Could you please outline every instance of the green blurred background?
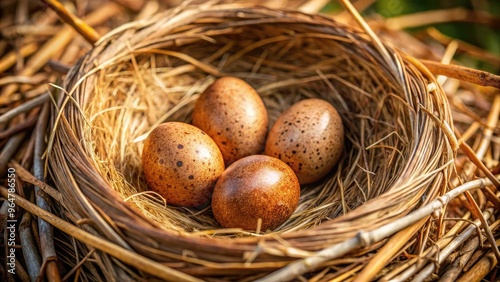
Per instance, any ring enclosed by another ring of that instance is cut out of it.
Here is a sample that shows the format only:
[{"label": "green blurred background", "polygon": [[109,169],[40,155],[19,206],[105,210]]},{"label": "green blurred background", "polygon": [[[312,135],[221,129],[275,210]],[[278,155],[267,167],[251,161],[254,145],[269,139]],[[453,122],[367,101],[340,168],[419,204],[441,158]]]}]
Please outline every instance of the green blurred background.
[{"label": "green blurred background", "polygon": [[[445,9],[450,9],[459,7],[473,11],[483,11],[488,13],[495,18],[494,22],[487,25],[475,23],[463,22],[451,22],[432,25],[445,35],[461,40],[479,47],[495,55],[500,56],[500,0],[378,0],[362,13],[364,16],[369,17],[375,13],[385,18],[390,18],[418,12]],[[484,70],[495,73],[500,73],[500,64],[482,61],[466,54],[457,53],[454,59],[467,66]],[[323,11],[329,13],[333,13],[343,8],[337,0],[333,0],[327,5]],[[425,31],[430,26],[422,26],[409,29],[410,33],[417,34]]]}]

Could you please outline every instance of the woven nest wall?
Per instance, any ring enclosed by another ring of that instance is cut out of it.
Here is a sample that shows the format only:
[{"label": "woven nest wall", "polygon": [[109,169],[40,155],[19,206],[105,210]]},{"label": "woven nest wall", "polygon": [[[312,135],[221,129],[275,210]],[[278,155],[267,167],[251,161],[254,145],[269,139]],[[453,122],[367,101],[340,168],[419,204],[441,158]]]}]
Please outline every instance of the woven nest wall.
[{"label": "woven nest wall", "polygon": [[[243,276],[252,279],[265,275],[313,252],[353,237],[361,230],[370,231],[391,222],[424,205],[445,192],[454,153],[439,123],[453,124],[445,95],[430,73],[415,60],[387,46],[387,57],[365,32],[341,25],[325,17],[237,4],[207,5],[167,11],[149,19],[124,25],[101,39],[93,50],[81,59],[68,75],[63,86],[65,93],[60,93],[51,121],[53,133],[49,142],[49,171],[64,199],[61,214],[84,229],[145,257],[193,276],[240,280]],[[222,76],[239,77],[251,84],[263,98],[269,114],[271,126],[282,111],[303,98],[319,97],[331,102],[342,116],[346,132],[345,150],[338,166],[319,183],[303,186],[299,207],[288,221],[269,234],[255,234],[234,229],[220,229],[209,208],[200,210],[171,207],[160,196],[148,191],[142,174],[141,159],[143,140],[154,127],[165,121],[190,122],[193,106],[199,94],[215,79]],[[97,252],[98,261],[83,265],[87,275],[109,279],[115,277],[139,279],[143,274],[113,259],[105,253]],[[346,255],[350,260],[331,262],[315,271],[333,265],[355,263],[355,258],[381,247],[378,243]],[[78,244],[78,251],[83,256],[89,252],[88,245]]]}]

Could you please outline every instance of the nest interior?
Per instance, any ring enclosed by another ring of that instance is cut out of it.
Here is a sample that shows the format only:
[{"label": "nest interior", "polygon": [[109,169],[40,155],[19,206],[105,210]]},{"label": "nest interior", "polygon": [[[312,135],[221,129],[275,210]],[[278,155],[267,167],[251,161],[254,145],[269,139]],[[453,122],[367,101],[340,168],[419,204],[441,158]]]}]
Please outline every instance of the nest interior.
[{"label": "nest interior", "polygon": [[[373,230],[423,205],[444,192],[454,154],[440,125],[443,121],[451,125],[451,118],[444,93],[426,69],[405,55],[389,47],[389,62],[364,32],[344,26],[324,17],[239,4],[207,5],[169,10],[152,18],[124,25],[105,36],[69,73],[64,84],[67,93],[61,93],[52,119],[53,131],[49,145],[49,170],[56,185],[66,200],[62,207],[68,220],[75,222],[85,218],[91,219],[92,224],[83,224],[82,228],[155,260],[165,262],[184,262],[171,266],[193,275],[227,275],[234,269],[235,275],[279,268],[279,263],[270,266],[249,268],[241,273],[241,266],[264,238],[267,243],[264,251],[251,259],[255,262],[287,261],[298,256],[283,250],[291,247],[297,250],[315,251],[353,236],[360,230]],[[299,207],[288,221],[266,236],[235,230],[220,229],[209,209],[197,210],[166,206],[160,196],[149,191],[142,176],[141,155],[143,140],[154,127],[165,121],[190,122],[193,106],[199,94],[216,78],[223,76],[239,77],[251,84],[262,97],[268,110],[271,126],[281,112],[302,98],[319,97],[332,103],[343,118],[346,136],[345,150],[338,166],[320,182],[303,187]],[[102,264],[114,269],[124,267],[102,254]],[[219,270],[206,262],[225,263],[237,263]],[[89,249],[81,244],[83,252]],[[190,250],[192,255],[184,256]]]}]

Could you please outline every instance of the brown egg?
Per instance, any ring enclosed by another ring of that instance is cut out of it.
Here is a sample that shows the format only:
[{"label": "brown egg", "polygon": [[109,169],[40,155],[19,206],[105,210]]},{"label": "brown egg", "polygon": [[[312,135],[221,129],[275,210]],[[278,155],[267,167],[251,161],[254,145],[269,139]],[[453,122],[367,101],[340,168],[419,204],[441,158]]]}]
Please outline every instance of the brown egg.
[{"label": "brown egg", "polygon": [[168,204],[190,207],[202,207],[209,204],[214,186],[224,170],[224,165],[222,155],[214,141],[200,129],[186,123],[174,122],[168,122],[160,125],[151,132],[145,141],[142,156],[143,169],[146,180],[150,188],[164,197]]},{"label": "brown egg", "polygon": [[221,150],[226,166],[243,157],[263,152],[268,128],[268,118],[266,109],[262,100],[253,88],[243,80],[232,77],[222,77],[217,80],[201,94],[195,105],[192,118],[193,125],[198,127],[212,137]]},{"label": "brown egg", "polygon": [[256,230],[258,219],[262,219],[261,231],[274,229],[286,221],[296,209],[300,198],[300,186],[296,176],[289,166],[275,158],[263,155],[254,155],[240,159],[228,167],[219,179],[214,190],[212,201],[212,207],[213,213],[220,225],[226,228],[241,228],[247,230]]},{"label": "brown egg", "polygon": [[301,184],[306,184],[314,182],[325,176],[337,164],[342,152],[344,141],[344,129],[341,118],[335,108],[329,103],[321,99],[306,99],[296,103],[280,115],[270,131],[266,144],[265,154],[269,155],[280,159],[289,165],[297,175],[298,179]]}]

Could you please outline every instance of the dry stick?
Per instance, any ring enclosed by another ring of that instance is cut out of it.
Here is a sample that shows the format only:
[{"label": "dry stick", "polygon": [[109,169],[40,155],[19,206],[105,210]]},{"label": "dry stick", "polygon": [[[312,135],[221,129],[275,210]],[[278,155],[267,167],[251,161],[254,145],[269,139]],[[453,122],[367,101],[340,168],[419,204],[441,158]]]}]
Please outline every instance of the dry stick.
[{"label": "dry stick", "polygon": [[465,67],[456,65],[448,65],[442,64],[438,62],[423,59],[419,59],[431,72],[437,75],[444,75],[448,77],[453,78],[464,81],[483,86],[491,86],[500,89],[500,76],[492,74],[487,72]]},{"label": "dry stick", "polygon": [[[500,181],[498,181],[491,172],[484,164],[480,159],[482,157],[475,153],[473,149],[466,143],[461,143],[460,145],[460,149],[465,152],[467,156],[485,175],[485,176],[489,178],[492,182],[495,187],[500,187]],[[497,203],[499,199],[492,199],[492,203]],[[485,195],[488,196],[488,194]],[[488,189],[490,188],[485,188]]]},{"label": "dry stick", "polygon": [[481,188],[487,185],[491,185],[491,181],[485,178],[481,178],[466,183],[457,187],[444,195],[437,198],[428,204],[412,213],[374,230],[369,232],[361,231],[354,237],[343,242],[331,246],[315,253],[315,255],[307,258],[294,261],[285,267],[268,275],[265,277],[256,281],[262,282],[281,281],[288,281],[315,268],[329,260],[337,258],[355,249],[368,246],[385,238],[429,216],[436,210],[440,209],[447,204],[453,199],[466,191],[477,188]]},{"label": "dry stick", "polygon": [[[443,277],[439,282],[456,281],[458,276],[461,274],[467,264],[471,262],[471,258],[472,258],[475,251],[479,246],[481,242],[479,237],[475,237],[470,240],[461,248],[460,252],[461,256],[457,259],[452,267],[450,267],[442,277]],[[498,220],[492,224],[491,227],[492,230],[496,229],[500,224]]]},{"label": "dry stick", "polygon": [[15,273],[19,280],[23,282],[27,282],[31,280],[30,279],[29,275],[25,269],[24,268],[24,267],[19,260],[16,260],[15,263]]},{"label": "dry stick", "polygon": [[[15,201],[16,205],[48,222],[52,225],[68,235],[86,244],[95,248],[120,260],[125,263],[134,267],[143,272],[168,281],[176,281],[203,282],[201,280],[166,266],[140,255],[136,252],[127,250],[102,238],[87,232],[40,208],[22,197],[15,195]],[[8,190],[4,187],[0,186],[0,195],[3,197],[8,197]]]},{"label": "dry stick", "polygon": [[11,166],[16,170],[16,174],[19,178],[25,182],[29,183],[39,188],[57,201],[60,202],[62,201],[62,197],[61,193],[44,182],[40,180],[34,176],[27,170],[21,165],[13,160],[12,159],[9,163],[10,167]]},{"label": "dry stick", "polygon": [[468,241],[460,250],[459,254],[463,254],[459,258],[454,261],[452,266],[443,274],[439,282],[451,282],[456,281],[458,276],[462,273],[464,265],[465,265],[479,245],[479,238],[475,237]]},{"label": "dry stick", "polygon": [[479,219],[483,227],[486,234],[486,237],[490,244],[491,244],[491,248],[497,259],[498,260],[500,261],[500,253],[497,246],[495,242],[495,239],[488,223],[476,202],[472,196],[469,191],[467,191],[464,193],[466,197],[472,208],[471,212],[476,219]]},{"label": "dry stick", "polygon": [[[423,281],[422,279],[428,278],[430,274],[434,271],[435,267],[440,264],[457,248],[470,237],[477,232],[477,227],[481,222],[477,219],[470,225],[461,233],[450,242],[446,247],[439,251],[437,261],[428,265],[418,274],[414,277],[413,281]],[[419,270],[418,268],[410,268],[398,276],[394,278],[390,281],[405,281],[415,274],[415,272]],[[493,212],[491,208],[485,211],[485,217],[489,218]]]},{"label": "dry stick", "polygon": [[458,41],[458,49],[470,55],[480,59],[486,62],[496,64],[500,64],[500,56],[491,53],[478,47],[470,44],[463,41],[452,38],[445,35],[439,31],[435,27],[431,27],[426,30],[428,35],[442,44],[448,44],[452,41]]},{"label": "dry stick", "polygon": [[[483,159],[491,142],[492,137],[495,129],[496,128],[500,118],[500,91],[497,91],[493,101],[492,106],[488,115],[486,123],[487,126],[484,130],[483,134],[484,136],[477,150],[477,155],[479,159]],[[500,182],[494,185],[500,188]]]},{"label": "dry stick", "polygon": [[[439,252],[438,258],[436,263],[430,264],[426,267],[418,274],[414,277],[412,281],[423,281],[435,270],[436,266],[442,264],[447,257],[457,248],[471,236],[476,233],[476,229],[475,225],[481,224],[479,219],[478,219],[474,221],[474,225],[470,225],[467,229],[460,234],[448,245],[444,249]],[[492,208],[485,210],[484,216],[487,220],[493,212]]]},{"label": "dry stick", "polygon": [[34,115],[29,117],[25,120],[19,123],[13,125],[9,127],[5,130],[4,131],[0,131],[0,139],[4,139],[9,137],[27,128],[31,127],[35,124],[37,120],[37,117],[38,116]]},{"label": "dry stick", "polygon": [[31,230],[31,226],[32,214],[28,212],[24,212],[19,228],[20,240],[23,254],[27,268],[28,273],[30,277],[31,281],[35,281],[40,272],[41,260],[40,256],[37,249]]},{"label": "dry stick", "polygon": [[370,259],[368,263],[363,269],[355,278],[353,282],[371,281],[376,274],[378,274],[387,263],[410,239],[427,221],[426,217],[415,224],[414,224],[400,231],[389,239],[387,243],[382,247],[372,259]]},{"label": "dry stick", "polygon": [[53,9],[63,21],[71,26],[86,39],[89,43],[93,44],[98,41],[100,37],[98,33],[89,25],[68,11],[59,1],[55,0],[41,0],[45,3],[50,6],[49,7]]},{"label": "dry stick", "polygon": [[34,108],[39,106],[50,100],[50,97],[48,92],[45,93],[22,104],[6,112],[2,115],[0,117],[0,124],[5,123],[9,121],[13,118],[22,113],[29,111]]},{"label": "dry stick", "polygon": [[37,85],[43,83],[47,78],[47,74],[43,73],[39,73],[31,76],[10,76],[2,78],[0,78],[0,86],[2,86],[12,84],[26,84]]},{"label": "dry stick", "polygon": [[450,9],[445,9],[428,11],[395,17],[386,20],[385,25],[388,29],[396,29],[396,30],[427,25],[434,25],[438,23],[454,22],[455,21],[478,23],[491,26],[496,28],[500,27],[500,19],[497,18],[486,12],[480,12],[470,11],[463,8],[454,8]]},{"label": "dry stick", "polygon": [[[60,281],[61,279],[56,261],[57,257],[53,239],[53,229],[50,224],[39,217],[38,222],[41,250],[42,250],[43,262],[47,267],[46,271],[48,280],[51,281]],[[49,103],[45,103],[40,114],[38,122],[35,131],[36,141],[35,139],[34,160],[34,176],[42,182],[44,181],[44,161],[41,159],[46,148],[45,139],[46,132],[50,107]],[[35,186],[36,204],[41,208],[51,213],[51,205],[50,201],[40,187]]]},{"label": "dry stick", "polygon": [[11,137],[7,142],[0,153],[0,176],[4,174],[6,172],[7,164],[10,160],[15,154],[20,146],[26,134],[26,130]]},{"label": "dry stick", "polygon": [[[497,265],[498,261],[494,254],[490,252],[486,255],[478,262],[468,271],[461,276],[456,282],[461,282],[480,281]],[[496,240],[496,245],[500,244],[500,240]]]},{"label": "dry stick", "polygon": [[34,53],[38,48],[38,44],[33,42],[23,46],[18,50],[14,50],[7,53],[4,57],[0,59],[0,73],[3,73],[14,65],[19,57],[23,58],[28,56]]},{"label": "dry stick", "polygon": [[[70,27],[66,26],[56,35],[49,40],[40,48],[38,52],[29,59],[25,68],[20,71],[18,75],[27,76],[33,75],[35,73],[47,63],[51,58],[60,53],[73,38],[74,34],[74,30]],[[97,10],[88,15],[84,20],[90,25],[96,25],[118,14],[123,9],[113,2],[108,2],[103,5]],[[0,97],[9,96],[18,90],[18,85],[10,85],[4,88],[0,94]]]}]

